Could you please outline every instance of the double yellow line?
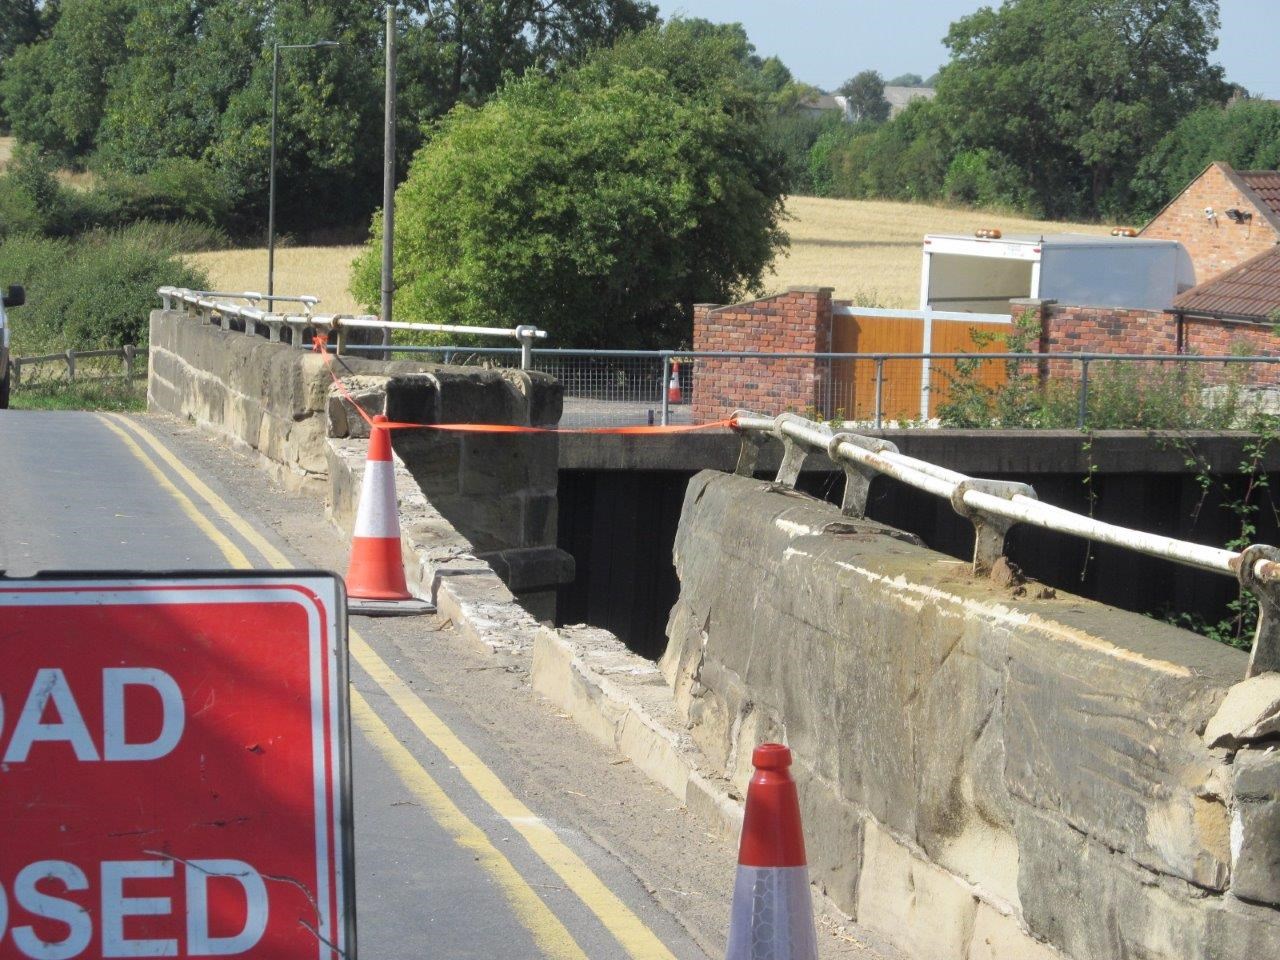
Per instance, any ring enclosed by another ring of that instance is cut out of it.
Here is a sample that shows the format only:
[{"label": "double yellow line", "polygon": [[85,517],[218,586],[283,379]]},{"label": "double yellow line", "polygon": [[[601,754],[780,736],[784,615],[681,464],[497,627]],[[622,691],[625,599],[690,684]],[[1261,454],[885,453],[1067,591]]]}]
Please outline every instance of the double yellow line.
[{"label": "double yellow line", "polygon": [[[596,875],[541,818],[537,817],[392,669],[354,629],[349,629],[350,655],[428,741],[436,747],[489,806],[518,832],[535,852],[599,920],[631,958],[638,960],[676,960],[668,948]],[[400,779],[462,848],[471,851],[499,888],[544,955],[555,960],[586,960],[586,955],[570,933],[509,860],[463,812],[377,714],[358,690],[350,689],[352,719]],[[143,445],[180,478],[189,489],[275,569],[293,569],[293,563],[209,487],[149,431],[131,419],[118,415],[99,415],[101,419],[176,502],[182,511],[218,548],[232,568],[248,569],[253,566],[247,555],[165,473]]]}]

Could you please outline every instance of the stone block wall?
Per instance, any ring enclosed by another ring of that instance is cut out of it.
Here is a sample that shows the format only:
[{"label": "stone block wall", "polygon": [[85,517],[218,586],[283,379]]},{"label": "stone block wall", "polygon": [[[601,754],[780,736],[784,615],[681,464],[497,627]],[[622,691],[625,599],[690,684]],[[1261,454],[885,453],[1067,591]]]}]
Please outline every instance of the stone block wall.
[{"label": "stone block wall", "polygon": [[769,490],[753,480],[706,471],[690,482],[674,550],[681,596],[671,615],[663,670],[690,731],[714,770],[744,785],[752,747],[764,739],[782,739],[794,750],[812,878],[844,909],[889,937],[910,956],[946,960],[1142,957],[1146,960],[1211,960],[1280,958],[1280,764],[1273,744],[1280,721],[1280,674],[1244,680],[1245,654],[1158,622],[1067,595],[1035,599],[971,576],[953,560],[896,537],[876,523],[849,520],[831,505]]},{"label": "stone block wall", "polygon": [[[832,287],[792,287],[785,294],[730,306],[695,304],[693,346],[695,351],[810,353],[831,351]],[[744,408],[774,413],[786,410],[802,411],[819,406],[823,401],[822,384],[829,364],[809,359],[781,360],[755,359],[699,359],[693,376],[693,416],[696,421],[718,420],[729,416],[735,409]]]},{"label": "stone block wall", "polygon": [[[1214,163],[1140,231],[1142,238],[1176,240],[1187,249],[1193,263],[1196,285],[1205,282],[1275,245],[1280,237],[1251,199],[1240,190],[1223,163]],[[1232,207],[1253,214],[1251,223],[1233,224],[1224,213]],[[1216,217],[1210,221],[1205,215],[1205,208],[1213,208]]]},{"label": "stone block wall", "polygon": [[[368,427],[352,406],[333,390],[333,378],[320,355],[204,323],[181,312],[156,310],[151,315],[148,406],[193,421],[260,455],[286,482],[297,485],[326,483],[329,469],[327,437],[368,437]],[[572,560],[556,548],[558,448],[555,434],[523,435],[401,430],[393,433],[393,446],[434,506],[539,614],[553,608],[555,587],[572,573]],[[343,357],[338,370],[366,413],[384,413],[394,421],[421,423],[478,423],[554,427],[562,414],[561,384],[547,375],[516,370],[489,370]]]}]

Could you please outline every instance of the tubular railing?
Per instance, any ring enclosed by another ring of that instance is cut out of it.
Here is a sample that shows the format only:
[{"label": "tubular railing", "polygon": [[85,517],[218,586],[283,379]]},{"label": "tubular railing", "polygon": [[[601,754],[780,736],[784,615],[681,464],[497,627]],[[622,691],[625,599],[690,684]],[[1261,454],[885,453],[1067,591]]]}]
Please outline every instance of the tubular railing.
[{"label": "tubular railing", "polygon": [[744,436],[736,473],[753,476],[760,445],[767,436],[782,441],[784,452],[775,482],[793,489],[808,453],[824,453],[847,475],[841,511],[849,517],[864,518],[871,479],[881,474],[950,502],[954,510],[973,524],[975,531],[973,573],[986,574],[1003,554],[1007,532],[1014,524],[1023,523],[1162,558],[1191,567],[1232,577],[1259,599],[1259,618],[1246,676],[1280,669],[1280,550],[1261,543],[1236,552],[1118,526],[1038,501],[1035,490],[1027,484],[978,479],[899,453],[895,444],[785,413],[771,418],[740,410],[734,416],[734,428]]},{"label": "tubular railing", "polygon": [[[566,399],[596,402],[594,422],[642,422],[650,416],[662,425],[690,420],[690,403],[702,398],[701,408],[717,407],[724,412],[756,402],[746,390],[749,383],[767,381],[772,388],[786,388],[791,381],[808,394],[804,401],[783,400],[777,404],[799,410],[811,407],[823,415],[856,421],[880,429],[887,425],[907,426],[933,422],[920,411],[920,397],[939,406],[963,384],[963,377],[947,367],[967,363],[1000,376],[1007,366],[1038,368],[1037,378],[1072,384],[1075,391],[1064,412],[1080,429],[1088,428],[1098,371],[1104,364],[1205,370],[1204,385],[1227,378],[1225,368],[1245,371],[1257,364],[1262,376],[1252,378],[1247,387],[1273,385],[1280,400],[1280,356],[1227,356],[1073,353],[795,353],[773,352],[601,350],[534,348],[523,359],[523,367],[548,372],[564,382]],[[347,351],[435,356],[445,363],[483,363],[498,366],[512,365],[517,351],[503,347],[397,346],[385,347],[350,345]],[[718,378],[732,385],[711,399],[711,382]],[[671,402],[672,379],[680,388],[681,400]],[[618,404],[606,410],[600,402]]]},{"label": "tubular railing", "polygon": [[[519,341],[523,361],[527,361],[534,342],[547,336],[547,332],[528,325],[505,328],[478,327],[459,325],[389,322],[372,315],[328,314],[315,312],[319,299],[311,296],[266,295],[251,291],[243,292],[199,291],[169,286],[157,290],[166,310],[174,309],[175,302],[198,315],[205,322],[219,321],[224,330],[233,329],[233,320],[242,321],[247,335],[256,335],[258,325],[265,326],[270,342],[283,342],[283,331],[289,330],[289,343],[311,349],[310,336],[320,333],[335,335],[337,353],[344,353],[348,348],[346,332],[353,329],[394,330],[510,338]],[[295,302],[303,304],[303,314],[288,314],[255,306],[260,302]],[[231,299],[247,300],[250,305],[246,306],[225,302]],[[378,346],[377,351],[386,352],[388,347]]]}]

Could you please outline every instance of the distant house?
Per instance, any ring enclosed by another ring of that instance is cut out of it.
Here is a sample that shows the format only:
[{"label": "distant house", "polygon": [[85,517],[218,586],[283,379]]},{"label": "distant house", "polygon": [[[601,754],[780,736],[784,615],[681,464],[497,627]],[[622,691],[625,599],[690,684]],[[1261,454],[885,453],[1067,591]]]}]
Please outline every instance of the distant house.
[{"label": "distant house", "polygon": [[884,96],[890,105],[890,114],[891,118],[900,114],[913,100],[933,100],[936,95],[936,89],[931,87],[884,86]]},{"label": "distant house", "polygon": [[[811,116],[819,117],[838,114],[844,122],[852,122],[856,119],[846,97],[839,95],[821,94],[801,104],[801,109]],[[890,117],[897,116],[912,100],[923,99],[932,100],[936,95],[936,90],[930,87],[885,86],[884,95],[890,106]]]},{"label": "distant house", "polygon": [[801,103],[800,107],[808,116],[819,117],[837,114],[845,121],[851,121],[852,117],[846,97],[828,94],[820,94]]},{"label": "distant house", "polygon": [[1191,257],[1196,284],[1204,284],[1280,243],[1280,171],[1237,171],[1224,162],[1213,162],[1139,232],[1143,238],[1174,240],[1182,243]]}]

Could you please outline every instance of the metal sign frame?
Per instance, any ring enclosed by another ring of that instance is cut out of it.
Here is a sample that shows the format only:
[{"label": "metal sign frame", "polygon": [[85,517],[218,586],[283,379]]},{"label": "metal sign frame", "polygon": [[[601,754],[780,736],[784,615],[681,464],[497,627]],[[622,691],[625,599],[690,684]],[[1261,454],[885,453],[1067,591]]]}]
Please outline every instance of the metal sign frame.
[{"label": "metal sign frame", "polygon": [[[259,603],[297,603],[309,610],[309,643],[320,645],[309,657],[313,662],[316,653],[332,667],[328,692],[320,686],[322,701],[328,701],[327,733],[332,737],[328,753],[323,742],[318,749],[327,761],[332,761],[332,774],[312,779],[317,789],[332,797],[333,809],[325,810],[325,828],[332,824],[334,841],[327,849],[327,865],[317,854],[316,865],[334,879],[336,913],[329,927],[341,931],[342,943],[336,946],[317,934],[319,960],[357,960],[357,940],[347,604],[343,579],[332,571],[308,570],[269,571],[42,571],[31,577],[10,578],[0,569],[0,645],[6,641],[2,610],[8,606],[33,606],[29,598],[57,593],[88,596],[86,605],[95,603],[91,594],[111,594],[105,605],[125,605],[121,594],[161,592],[184,596],[184,604],[230,602],[232,596],[251,604],[255,599],[230,592],[239,584],[249,591],[267,591],[272,586],[299,593],[302,599],[290,600],[279,594],[258,598]],[[316,711],[325,712],[325,702],[317,704],[313,695],[311,706],[314,733]],[[201,593],[207,594],[200,600],[189,599]],[[162,600],[140,601],[160,605]],[[331,626],[333,637],[324,640]]]}]

